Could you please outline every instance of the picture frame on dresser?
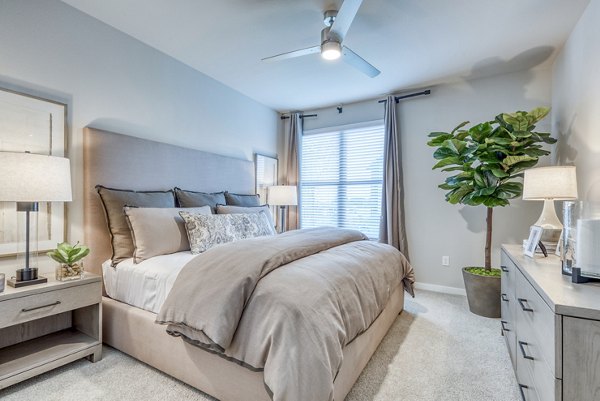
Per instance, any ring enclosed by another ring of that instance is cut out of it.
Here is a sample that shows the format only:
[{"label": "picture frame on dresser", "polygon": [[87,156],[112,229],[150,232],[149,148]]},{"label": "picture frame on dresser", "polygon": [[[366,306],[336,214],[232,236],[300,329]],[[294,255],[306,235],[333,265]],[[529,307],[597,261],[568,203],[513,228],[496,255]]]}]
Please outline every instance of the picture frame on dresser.
[{"label": "picture frame on dresser", "polygon": [[[63,157],[67,157],[66,125],[67,105],[59,102],[34,96],[28,94],[0,88],[0,152],[26,152]],[[66,230],[66,208],[64,202],[40,202],[38,215],[38,251],[45,251],[54,248],[57,243],[64,242]],[[0,202],[0,257],[15,256],[23,246],[18,229],[18,220],[15,202]]]},{"label": "picture frame on dresser", "polygon": [[537,246],[540,241],[543,231],[543,227],[534,225],[530,227],[530,232],[529,237],[526,243],[523,253],[526,256],[533,258],[535,254]]}]

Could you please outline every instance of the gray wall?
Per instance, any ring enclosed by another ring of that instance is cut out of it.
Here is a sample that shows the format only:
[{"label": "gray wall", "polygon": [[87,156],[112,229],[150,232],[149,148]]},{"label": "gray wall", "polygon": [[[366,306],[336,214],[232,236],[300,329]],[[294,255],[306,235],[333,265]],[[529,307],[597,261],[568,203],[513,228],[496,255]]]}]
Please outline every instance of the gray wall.
[{"label": "gray wall", "polygon": [[[277,149],[277,113],[203,74],[57,0],[32,1],[0,0],[0,86],[68,103],[69,113],[69,153],[72,163],[74,199],[69,205],[69,239],[73,241],[83,240],[82,177],[82,129],[87,125],[141,137],[251,160],[253,152],[275,154]],[[0,261],[0,271],[13,272],[14,259]]]},{"label": "gray wall", "polygon": [[[402,139],[406,212],[409,250],[418,281],[423,284],[460,289],[464,288],[460,271],[461,266],[483,265],[485,237],[485,208],[450,205],[444,201],[444,192],[436,187],[444,180],[444,174],[430,169],[433,164],[432,149],[426,145],[428,132],[450,130],[464,120],[478,122],[495,117],[498,113],[519,110],[529,110],[537,106],[549,106],[551,99],[551,70],[545,69],[520,72],[488,78],[446,84],[432,88],[432,95],[403,101],[398,106],[399,127]],[[541,203],[517,200],[509,207],[495,209],[494,248],[494,264],[498,267],[500,243],[520,243],[528,234],[529,226],[534,223],[541,211]],[[334,107],[305,113],[318,113],[318,118],[305,120],[305,130],[383,118],[383,106],[374,100],[344,106],[344,113],[339,115]],[[443,255],[449,255],[451,266],[445,267],[440,264]],[[548,118],[539,128],[543,130],[549,130],[550,122]]]},{"label": "gray wall", "polygon": [[600,0],[592,0],[555,61],[553,76],[553,129],[558,135],[557,151],[556,156],[559,164],[575,164],[577,168],[580,200],[600,201],[600,42]]}]

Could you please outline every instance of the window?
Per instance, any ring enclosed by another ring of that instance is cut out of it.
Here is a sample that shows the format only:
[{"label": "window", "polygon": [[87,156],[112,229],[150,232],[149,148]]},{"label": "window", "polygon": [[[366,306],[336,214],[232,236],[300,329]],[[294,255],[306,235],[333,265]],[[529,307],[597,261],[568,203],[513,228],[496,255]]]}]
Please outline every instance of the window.
[{"label": "window", "polygon": [[381,207],[383,168],[384,134],[383,125],[370,123],[367,127],[344,129],[337,128],[315,131],[307,131],[302,138],[300,183],[301,209],[301,228],[307,228],[321,226],[332,226],[360,230],[372,239],[378,239]]}]

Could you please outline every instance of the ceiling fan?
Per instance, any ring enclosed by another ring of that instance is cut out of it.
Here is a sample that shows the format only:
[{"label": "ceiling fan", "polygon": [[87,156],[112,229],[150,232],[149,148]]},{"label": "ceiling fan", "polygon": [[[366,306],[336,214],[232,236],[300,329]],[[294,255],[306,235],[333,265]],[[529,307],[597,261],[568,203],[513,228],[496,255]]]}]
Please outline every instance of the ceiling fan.
[{"label": "ceiling fan", "polygon": [[354,19],[363,0],[345,0],[339,10],[340,11],[330,10],[324,13],[324,23],[326,26],[321,32],[321,44],[316,46],[284,53],[261,59],[268,62],[304,56],[320,52],[322,58],[329,60],[335,60],[341,57],[343,61],[372,78],[380,74],[380,71],[346,46],[342,44],[345,37]]}]

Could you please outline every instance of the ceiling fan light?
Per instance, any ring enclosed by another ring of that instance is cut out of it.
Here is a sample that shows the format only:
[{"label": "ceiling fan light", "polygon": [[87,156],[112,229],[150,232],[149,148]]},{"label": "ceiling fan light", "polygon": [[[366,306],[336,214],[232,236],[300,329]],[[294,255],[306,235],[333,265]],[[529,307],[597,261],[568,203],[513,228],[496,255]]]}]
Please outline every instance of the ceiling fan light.
[{"label": "ceiling fan light", "polygon": [[321,55],[323,59],[330,60],[335,60],[340,58],[341,54],[341,44],[337,42],[333,41],[326,41],[321,46]]}]

